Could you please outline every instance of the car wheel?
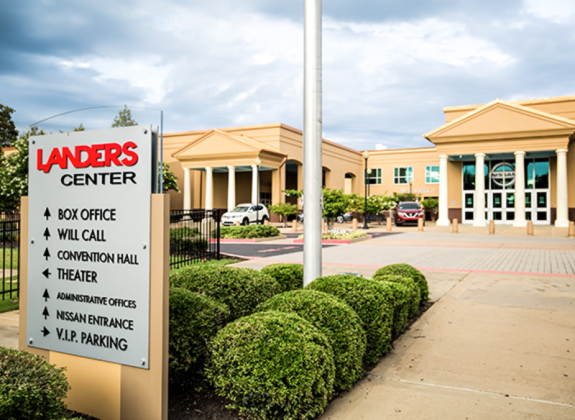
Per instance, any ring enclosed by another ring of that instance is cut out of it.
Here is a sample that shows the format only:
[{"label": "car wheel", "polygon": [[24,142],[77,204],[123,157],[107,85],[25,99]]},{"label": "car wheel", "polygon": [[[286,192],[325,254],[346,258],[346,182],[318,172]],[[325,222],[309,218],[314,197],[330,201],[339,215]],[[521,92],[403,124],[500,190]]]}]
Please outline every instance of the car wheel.
[{"label": "car wheel", "polygon": [[242,222],[242,225],[245,226],[246,226],[250,224],[248,218],[244,218]]},{"label": "car wheel", "polygon": [[345,222],[345,220],[343,216],[339,216],[336,218],[336,222],[340,224],[346,223]]}]

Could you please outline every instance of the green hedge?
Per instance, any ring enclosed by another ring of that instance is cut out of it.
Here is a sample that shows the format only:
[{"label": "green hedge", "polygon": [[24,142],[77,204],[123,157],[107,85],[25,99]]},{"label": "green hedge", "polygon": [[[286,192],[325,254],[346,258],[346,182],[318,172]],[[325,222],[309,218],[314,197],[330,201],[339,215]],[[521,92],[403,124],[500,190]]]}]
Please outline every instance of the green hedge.
[{"label": "green hedge", "polygon": [[231,401],[230,407],[239,410],[240,414],[260,419],[312,419],[324,410],[332,396],[335,373],[332,348],[324,334],[296,314],[268,311],[239,319],[223,328],[208,345],[210,354],[206,376],[215,389],[218,395]]},{"label": "green hedge", "polygon": [[386,353],[390,347],[393,322],[393,316],[394,306],[393,297],[389,290],[380,283],[360,277],[351,275],[336,275],[318,278],[308,285],[307,289],[316,290],[331,294],[344,301],[355,311],[362,321],[367,339],[367,345],[364,360],[369,363],[377,362],[378,358]]},{"label": "green hedge", "polygon": [[303,288],[303,264],[278,263],[264,267],[261,272],[270,276],[276,280],[282,289],[282,291],[289,291]]},{"label": "green hedge", "polygon": [[226,305],[203,295],[179,288],[170,288],[169,323],[169,378],[172,383],[182,383],[201,375],[207,355],[207,343],[227,322],[230,316],[230,310]]},{"label": "green hedge", "polygon": [[397,275],[393,275],[379,274],[375,273],[372,280],[382,282],[387,282],[401,284],[405,286],[409,294],[408,301],[408,317],[411,318],[418,314],[420,303],[420,290],[417,283],[413,279],[412,277],[406,277]]},{"label": "green hedge", "polygon": [[394,264],[383,267],[377,270],[374,276],[381,275],[396,275],[413,278],[419,288],[420,292],[420,296],[421,304],[429,300],[429,296],[428,283],[424,275],[420,271],[408,264],[402,263]]},{"label": "green hedge", "polygon": [[[397,337],[406,329],[410,316],[410,306],[412,301],[409,287],[405,284],[383,281],[379,281],[383,286],[387,288],[394,298],[394,305],[393,324],[392,333],[393,337]],[[374,280],[378,281],[378,277],[373,279]]]},{"label": "green hedge", "polygon": [[[281,232],[276,227],[269,225],[249,225],[245,226],[220,226],[220,238],[225,239],[246,239],[263,238],[280,236]],[[217,238],[217,230],[212,230],[212,237]]]},{"label": "green hedge", "polygon": [[0,347],[0,419],[61,420],[66,414],[66,407],[62,400],[70,389],[64,372],[65,368],[57,368],[45,361],[42,357],[23,352]]},{"label": "green hedge", "polygon": [[207,240],[203,238],[192,239],[181,237],[175,237],[170,239],[170,248],[171,252],[189,252],[194,251],[199,252],[207,250],[209,245]]},{"label": "green hedge", "polygon": [[173,272],[170,276],[170,286],[179,287],[208,296],[227,305],[230,310],[230,320],[234,320],[243,316],[250,315],[258,305],[275,295],[281,293],[281,288],[274,279],[253,269],[235,267],[208,265],[193,265]]},{"label": "green hedge", "polygon": [[259,305],[257,309],[261,311],[273,310],[283,312],[290,312],[295,313],[309,322],[325,334],[331,345],[333,351],[336,371],[335,387],[342,390],[349,389],[363,375],[362,362],[366,346],[366,338],[360,318],[347,304],[328,294],[313,290],[295,290],[278,295]]}]

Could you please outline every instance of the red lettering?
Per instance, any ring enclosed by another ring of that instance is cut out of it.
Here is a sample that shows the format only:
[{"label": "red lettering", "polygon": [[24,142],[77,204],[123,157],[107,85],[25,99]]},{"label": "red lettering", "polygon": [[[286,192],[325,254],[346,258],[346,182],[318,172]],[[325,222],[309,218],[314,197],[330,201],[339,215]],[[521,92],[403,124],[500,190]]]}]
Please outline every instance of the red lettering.
[{"label": "red lettering", "polygon": [[[76,159],[76,164],[73,166],[76,168],[84,168],[90,166],[92,158],[92,151],[91,147],[87,146],[83,146],[81,145],[75,147]],[[82,161],[82,152],[84,152],[88,155],[85,161]]]},{"label": "red lettering", "polygon": [[137,145],[133,142],[131,142],[131,141],[124,144],[122,149],[124,154],[132,158],[133,159],[130,159],[126,158],[122,159],[122,163],[126,166],[134,166],[138,161],[138,155],[129,148],[133,149],[137,148]]},{"label": "red lettering", "polygon": [[123,166],[118,158],[122,153],[122,148],[119,144],[115,143],[105,144],[105,166],[107,167],[111,166],[112,163],[117,166]]},{"label": "red lettering", "polygon": [[[70,162],[74,168],[122,166],[134,166],[139,160],[138,154],[133,150],[138,147],[134,142],[130,141],[122,145],[116,143],[98,144],[90,146],[81,145],[75,146],[74,153],[67,147],[57,148],[53,148],[45,165],[43,162],[43,150],[38,148],[37,155],[37,170],[48,173],[53,165],[57,165],[62,169],[68,169],[68,162]],[[122,154],[126,157],[121,158]]]}]

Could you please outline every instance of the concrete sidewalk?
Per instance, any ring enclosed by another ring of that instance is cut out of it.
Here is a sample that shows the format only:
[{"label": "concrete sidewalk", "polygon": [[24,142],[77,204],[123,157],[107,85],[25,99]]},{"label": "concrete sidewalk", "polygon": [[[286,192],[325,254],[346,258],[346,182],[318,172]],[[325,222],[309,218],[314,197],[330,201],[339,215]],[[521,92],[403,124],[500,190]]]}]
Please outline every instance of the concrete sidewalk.
[{"label": "concrete sidewalk", "polygon": [[[383,419],[526,419],[575,419],[575,330],[575,277],[553,278],[538,276],[505,275],[485,273],[469,273],[445,294],[405,333],[395,343],[395,348],[361,381],[355,387],[332,402],[320,420]],[[436,298],[438,292],[431,278],[430,285]],[[427,273],[437,277],[438,272]],[[445,278],[454,273],[446,272]]]}]

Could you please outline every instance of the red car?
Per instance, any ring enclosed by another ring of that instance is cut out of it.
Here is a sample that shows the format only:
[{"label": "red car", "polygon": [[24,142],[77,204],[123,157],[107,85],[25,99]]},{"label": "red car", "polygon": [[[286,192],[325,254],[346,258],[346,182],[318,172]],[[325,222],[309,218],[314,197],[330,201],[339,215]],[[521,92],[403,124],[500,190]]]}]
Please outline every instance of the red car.
[{"label": "red car", "polygon": [[423,222],[425,226],[424,209],[416,202],[399,202],[393,210],[394,213],[395,223],[396,226],[401,226],[405,223],[410,222],[418,223],[418,219],[423,218]]}]

